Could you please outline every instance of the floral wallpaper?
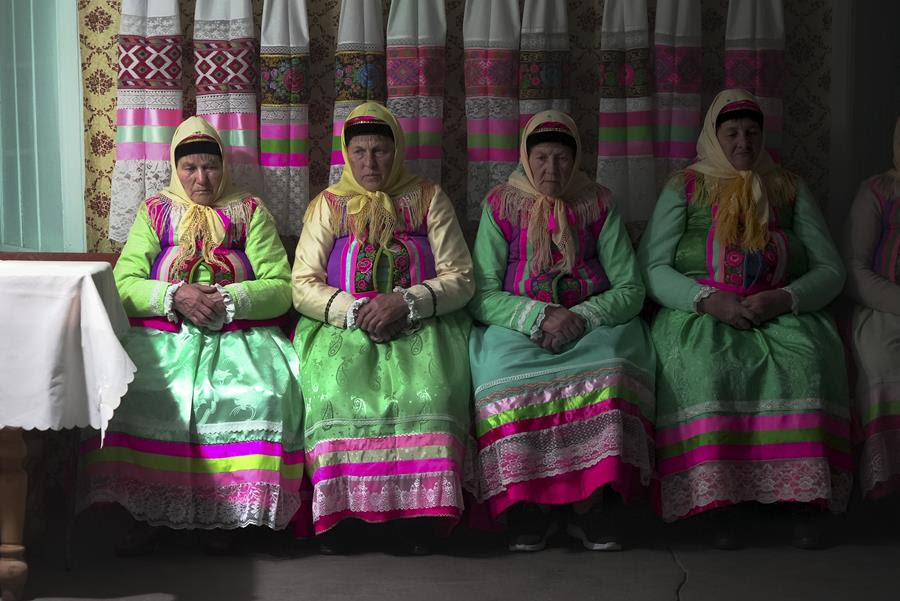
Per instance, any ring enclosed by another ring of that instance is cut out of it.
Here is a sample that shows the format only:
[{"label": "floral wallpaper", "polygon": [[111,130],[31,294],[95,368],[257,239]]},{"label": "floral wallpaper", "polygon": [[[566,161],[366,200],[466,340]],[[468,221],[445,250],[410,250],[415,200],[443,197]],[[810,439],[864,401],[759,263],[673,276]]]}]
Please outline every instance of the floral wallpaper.
[{"label": "floral wallpaper", "polygon": [[[831,53],[831,9],[828,0],[811,0],[804,2],[784,2],[785,27],[789,34],[786,44],[784,163],[805,178],[815,194],[823,200],[827,196],[830,114],[828,103]],[[117,55],[116,45],[121,0],[78,0],[84,93],[86,164],[86,225],[89,251],[117,251],[119,246],[107,239],[111,178],[114,156]],[[325,187],[328,177],[334,95],[334,48],[341,0],[309,0],[310,68],[308,81],[310,136],[310,187],[313,194]],[[599,91],[599,36],[604,0],[567,0],[570,29],[571,71],[568,78],[573,116],[583,136],[583,167],[593,178],[596,168]],[[446,0],[447,32],[447,64],[443,146],[444,155],[443,182],[460,215],[465,217],[466,146],[462,30],[465,0]],[[704,107],[722,85],[727,0],[702,0],[704,95]],[[186,47],[184,70],[185,114],[193,113],[191,49]],[[194,0],[181,0],[182,22],[186,44],[190,44]],[[258,33],[264,0],[252,0]],[[463,220],[463,229],[471,241],[477,223]],[[655,3],[650,0],[649,29],[654,27]],[[390,0],[381,0],[386,24]]]}]

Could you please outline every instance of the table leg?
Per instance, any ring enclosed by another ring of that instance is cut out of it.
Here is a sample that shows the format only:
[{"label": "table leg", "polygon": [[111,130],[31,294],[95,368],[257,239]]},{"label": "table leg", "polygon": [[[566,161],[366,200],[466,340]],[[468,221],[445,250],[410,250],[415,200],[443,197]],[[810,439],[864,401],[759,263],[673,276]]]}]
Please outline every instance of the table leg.
[{"label": "table leg", "polygon": [[0,592],[2,592],[2,601],[18,601],[22,598],[28,570],[25,560],[23,540],[23,529],[25,516],[27,475],[23,467],[26,450],[21,429],[0,428]]}]

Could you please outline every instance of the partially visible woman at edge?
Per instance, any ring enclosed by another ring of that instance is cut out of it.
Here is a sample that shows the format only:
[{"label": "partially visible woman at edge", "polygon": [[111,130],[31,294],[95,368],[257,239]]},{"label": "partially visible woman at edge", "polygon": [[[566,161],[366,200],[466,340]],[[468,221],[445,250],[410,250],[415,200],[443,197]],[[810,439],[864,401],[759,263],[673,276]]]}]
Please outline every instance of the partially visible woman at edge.
[{"label": "partially visible woman at edge", "polygon": [[637,252],[651,297],[662,306],[650,329],[658,354],[656,436],[659,511],[667,522],[713,510],[713,545],[719,548],[736,548],[742,545],[735,505],[747,502],[784,503],[793,509],[792,544],[803,549],[822,545],[822,509],[845,510],[852,483],[852,463],[849,446],[849,401],[842,345],[833,321],[822,309],[841,292],[845,273],[822,216],[808,188],[798,176],[775,164],[764,148],[764,116],[754,96],[742,90],[725,90],[718,94],[707,112],[697,147],[698,161],[671,177],[661,194]]},{"label": "partially visible woman at edge", "polygon": [[[629,500],[649,484],[653,468],[653,434],[655,354],[646,328],[637,316],[644,299],[644,288],[630,241],[609,190],[593,182],[580,169],[580,140],[574,121],[564,113],[546,110],[533,116],[523,129],[519,167],[487,196],[473,253],[477,291],[469,306],[471,314],[488,327],[472,329],[470,356],[475,392],[475,420],[478,443],[479,490],[494,517],[505,516],[510,551],[540,551],[562,518],[567,531],[590,550],[617,550],[621,548],[615,509],[620,495]],[[563,516],[552,509],[565,509]]]},{"label": "partially visible woman at edge", "polygon": [[859,428],[857,433],[860,489],[865,498],[874,499],[897,493],[900,483],[900,117],[895,124],[893,143],[893,168],[862,183],[851,209],[846,230],[845,256],[848,272],[847,292],[857,303],[852,322],[852,346],[858,369],[855,399],[856,418]]},{"label": "partially visible woman at edge", "polygon": [[276,322],[290,307],[289,265],[273,219],[260,200],[231,186],[223,145],[217,131],[201,118],[191,117],[176,128],[170,151],[172,172],[170,185],[141,204],[114,272],[121,299],[133,324],[124,346],[138,367],[136,377],[110,423],[102,448],[98,436],[84,442],[90,501],[113,501],[122,505],[139,523],[116,550],[124,556],[151,552],[160,540],[161,527],[208,530],[203,542],[208,553],[232,552],[234,529],[252,525],[283,529],[300,505],[299,487],[303,472],[302,400],[297,379],[299,360]]},{"label": "partially visible woman at edge", "polygon": [[436,184],[408,172],[404,164],[404,134],[394,116],[379,103],[367,102],[354,109],[345,121],[341,138],[344,167],[340,181],[315,197],[306,213],[293,268],[293,299],[301,315],[294,341],[302,363],[301,387],[304,392],[307,471],[313,485],[312,518],[322,553],[343,552],[355,524],[390,522],[401,553],[428,554],[435,535],[457,523],[463,508],[463,465],[469,432],[469,368],[466,356],[470,319],[463,309],[473,293],[471,259],[449,198]]}]

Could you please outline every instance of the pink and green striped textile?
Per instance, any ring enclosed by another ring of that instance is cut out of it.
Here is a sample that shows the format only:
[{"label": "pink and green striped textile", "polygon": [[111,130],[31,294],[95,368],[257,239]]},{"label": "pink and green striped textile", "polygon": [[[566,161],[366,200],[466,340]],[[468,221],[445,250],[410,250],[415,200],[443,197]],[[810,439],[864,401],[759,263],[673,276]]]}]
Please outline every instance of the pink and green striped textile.
[{"label": "pink and green striped textile", "polygon": [[480,215],[484,199],[491,188],[505,181],[518,163],[518,138],[519,126],[518,85],[520,20],[518,0],[466,0],[463,27],[468,155],[467,212],[469,219],[476,220]]},{"label": "pink and green striped textile", "polygon": [[597,182],[611,190],[625,222],[645,221],[649,218],[657,198],[656,181],[654,173],[654,99],[652,93],[651,56],[649,44],[647,4],[645,0],[607,0],[604,5],[601,35]]},{"label": "pink and green striped textile", "polygon": [[702,74],[701,19],[700,0],[671,0],[657,5],[654,41],[655,67],[654,149],[657,190],[661,188],[674,171],[686,167],[696,155],[696,142],[699,136],[702,116],[701,109]]},{"label": "pink and green striped textile", "polygon": [[259,130],[257,99],[259,60],[250,0],[196,0],[193,44],[197,114],[217,129],[223,141],[233,181],[238,187],[260,195],[258,136]]},{"label": "pink and green striped textile", "polygon": [[118,41],[118,82],[116,120],[116,158],[113,170],[109,222],[109,238],[124,243],[141,201],[168,185],[170,176],[169,157],[170,142],[175,129],[182,119],[182,91],[181,87],[183,38],[180,24],[178,1],[163,0],[149,4],[138,0],[123,0],[120,30]]},{"label": "pink and green striped textile", "polygon": [[384,103],[386,96],[385,65],[385,37],[383,23],[381,0],[342,0],[336,42],[335,65],[335,97],[332,138],[331,165],[329,183],[333,184],[339,181],[344,165],[341,141],[341,136],[346,118],[353,109],[369,99]]},{"label": "pink and green striped textile", "polygon": [[309,201],[309,130],[308,115],[309,93],[309,39],[306,0],[268,0],[264,3],[260,55],[260,143],[259,154],[266,204],[275,219],[279,233],[283,236],[297,236],[301,228],[303,216]]},{"label": "pink and green striped textile", "polygon": [[782,143],[783,119],[783,101],[785,70],[784,38],[785,34],[782,0],[730,0],[728,10],[725,46],[725,88],[743,88],[756,96],[765,116],[766,148],[775,159],[779,160]]},{"label": "pink and green striped textile", "polygon": [[436,183],[441,183],[444,82],[446,75],[445,55],[446,21],[443,0],[394,0],[391,5],[387,29],[387,106],[397,118],[404,132],[406,145],[406,165],[409,170]]},{"label": "pink and green striped textile", "polygon": [[525,0],[520,45],[518,86],[519,90],[519,121],[520,131],[535,113],[551,109],[569,113],[571,109],[569,94],[569,36],[566,3],[551,0]]}]

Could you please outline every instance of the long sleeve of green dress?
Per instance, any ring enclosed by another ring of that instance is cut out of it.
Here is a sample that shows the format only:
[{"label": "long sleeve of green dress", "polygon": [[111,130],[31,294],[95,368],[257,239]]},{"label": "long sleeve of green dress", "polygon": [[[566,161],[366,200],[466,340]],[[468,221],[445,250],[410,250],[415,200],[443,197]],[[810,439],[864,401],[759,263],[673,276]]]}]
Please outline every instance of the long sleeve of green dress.
[{"label": "long sleeve of green dress", "polygon": [[668,186],[663,189],[642,237],[637,254],[648,293],[660,305],[688,312],[694,312],[694,302],[703,287],[693,279],[684,275],[674,268],[675,255],[678,244],[685,230],[687,207],[683,194]]},{"label": "long sleeve of green dress", "polygon": [[149,279],[152,264],[161,250],[159,239],[149,220],[146,204],[141,203],[125,244],[114,269],[114,275],[118,291],[127,314],[132,317],[165,316],[164,304],[166,292],[171,283],[165,281]]},{"label": "long sleeve of green dress", "polygon": [[473,263],[476,291],[468,307],[473,317],[485,324],[496,325],[515,330],[527,335],[531,334],[538,319],[550,304],[525,297],[512,294],[502,289],[508,261],[508,244],[494,218],[489,205],[485,203],[476,238],[473,254]]},{"label": "long sleeve of green dress", "polygon": [[592,296],[572,308],[572,311],[584,317],[589,329],[599,326],[610,326],[622,324],[630,320],[640,312],[645,294],[645,290],[630,240],[621,218],[614,206],[610,205],[610,209],[596,244],[597,254],[610,282],[611,288],[601,293]]}]

